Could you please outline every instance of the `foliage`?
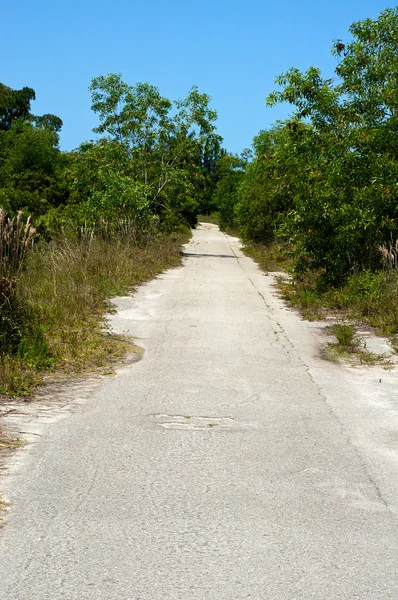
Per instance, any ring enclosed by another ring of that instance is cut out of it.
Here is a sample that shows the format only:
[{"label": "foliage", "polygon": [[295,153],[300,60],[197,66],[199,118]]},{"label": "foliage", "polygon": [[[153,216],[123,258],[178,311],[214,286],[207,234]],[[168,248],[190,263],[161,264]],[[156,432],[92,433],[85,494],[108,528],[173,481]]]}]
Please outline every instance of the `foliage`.
[{"label": "foliage", "polygon": [[38,230],[48,238],[70,227],[106,224],[104,228],[111,228],[123,218],[135,223],[137,232],[146,232],[154,227],[169,232],[183,225],[194,225],[199,206],[208,207],[217,178],[216,167],[217,159],[222,153],[221,138],[215,131],[216,112],[210,106],[210,96],[200,92],[195,85],[183,100],[173,102],[161,95],[158,88],[148,83],[126,84],[117,73],[94,78],[91,83],[92,107],[100,121],[94,132],[107,136],[95,142],[85,142],[73,153],[62,153],[58,146],[58,135],[63,121],[54,115],[35,116],[31,112],[31,101],[35,99],[35,92],[30,88],[14,90],[0,83],[0,206],[12,213],[22,209],[36,219]]},{"label": "foliage", "polygon": [[261,269],[267,272],[272,271],[276,272],[286,270],[291,267],[291,261],[286,252],[286,247],[282,244],[276,241],[267,244],[252,242],[248,242],[243,246],[243,250],[246,255],[252,257],[259,265]]},{"label": "foliage", "polygon": [[272,106],[280,102],[291,103],[294,111],[290,119],[257,136],[254,141],[254,156],[239,187],[239,195],[236,212],[244,239],[267,243],[276,238],[283,239],[293,260],[295,277],[303,277],[307,271],[317,273],[324,285],[341,285],[353,273],[365,270],[377,271],[381,266],[379,248],[398,238],[398,144],[398,95],[396,83],[398,76],[398,8],[390,8],[382,12],[377,20],[366,19],[353,24],[350,29],[352,41],[346,44],[339,40],[334,43],[332,50],[338,61],[335,78],[324,78],[318,68],[312,66],[306,73],[294,68],[276,79],[279,88],[268,97],[267,104]]},{"label": "foliage", "polygon": [[83,143],[70,159],[68,171],[65,176],[69,190],[68,205],[51,208],[39,221],[40,230],[51,236],[63,234],[71,232],[75,234],[83,228],[110,233],[122,223],[129,223],[130,234],[135,230],[134,242],[139,233],[148,232],[154,222],[154,216],[150,211],[148,186],[134,179],[131,173],[131,166],[126,148],[118,143],[100,139],[99,143]]},{"label": "foliage", "polygon": [[345,323],[338,323],[331,327],[332,332],[335,336],[337,341],[337,347],[342,350],[347,351],[354,350],[359,345],[359,341],[356,335],[355,327],[353,325]]},{"label": "foliage", "polygon": [[14,90],[5,85],[0,82],[0,130],[8,130],[15,120],[27,120],[30,116],[30,107],[31,101],[35,99],[35,93],[33,89],[25,87],[20,90]]},{"label": "foliage", "polygon": [[243,238],[257,242],[270,243],[275,237],[275,233],[279,225],[283,222],[288,210],[292,207],[298,187],[301,183],[300,172],[302,166],[303,147],[308,147],[308,127],[300,124],[293,123],[289,126],[277,125],[269,131],[263,131],[254,139],[253,144],[255,159],[248,165],[245,176],[239,190],[239,201],[236,208],[237,218]]},{"label": "foliage", "polygon": [[62,126],[62,122],[60,118],[50,114],[36,116],[30,113],[30,102],[35,99],[35,92],[30,88],[14,90],[0,83],[0,206],[12,213],[22,210],[34,216],[43,214],[51,208],[65,202],[68,194],[62,176],[65,160],[58,147],[58,133]]},{"label": "foliage", "polygon": [[[37,116],[31,113],[31,103],[36,97],[31,87],[16,91],[0,83],[0,393],[24,393],[40,380],[39,371],[57,368],[73,371],[107,362],[110,356],[121,355],[120,343],[111,337],[104,338],[102,327],[108,296],[126,291],[132,286],[179,262],[179,233],[186,225],[195,223],[199,204],[205,201],[214,182],[215,162],[221,150],[221,139],[215,131],[216,112],[209,107],[210,97],[194,87],[185,99],[174,103],[162,97],[156,87],[142,82],[130,87],[115,74],[94,79],[91,85],[93,108],[101,121],[95,132],[106,136],[94,141],[82,143],[74,152],[61,152],[58,145],[62,119],[52,114]],[[39,241],[26,261],[24,256],[35,230],[21,218],[21,209],[32,217]],[[19,216],[7,221],[5,211]],[[172,233],[174,241],[164,236],[165,232]]]},{"label": "foliage", "polygon": [[219,157],[217,164],[217,169],[218,181],[214,189],[213,198],[213,203],[217,210],[219,217],[219,224],[222,229],[236,226],[236,207],[239,197],[239,187],[243,179],[247,163],[247,157],[244,153],[241,157],[225,153]]},{"label": "foliage", "polygon": [[157,87],[146,83],[141,83],[131,86],[123,82],[120,75],[114,73],[93,79],[90,88],[92,95],[92,109],[99,115],[100,125],[93,131],[108,134],[109,138],[125,148],[129,158],[133,177],[147,188],[152,212],[168,221],[184,221],[190,224],[194,223],[199,204],[206,188],[215,157],[219,151],[221,138],[215,132],[214,122],[217,116],[216,112],[209,108],[210,98],[207,94],[200,93],[195,85],[185,99],[173,102],[163,97]]},{"label": "foliage", "polygon": [[34,216],[42,215],[48,210],[65,202],[68,196],[68,192],[62,174],[67,159],[60,152],[57,146],[58,142],[58,135],[49,129],[36,126],[31,123],[15,122],[8,130],[0,133],[0,204],[12,213],[21,210]]}]

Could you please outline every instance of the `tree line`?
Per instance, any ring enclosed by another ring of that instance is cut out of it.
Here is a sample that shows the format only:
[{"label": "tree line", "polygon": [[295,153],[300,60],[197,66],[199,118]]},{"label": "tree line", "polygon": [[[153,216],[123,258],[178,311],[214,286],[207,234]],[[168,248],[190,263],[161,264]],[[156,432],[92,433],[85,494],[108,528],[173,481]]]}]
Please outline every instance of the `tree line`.
[{"label": "tree line", "polygon": [[247,155],[219,157],[223,167],[223,176],[217,183],[213,197],[218,208],[221,226],[238,226],[243,239],[268,244],[275,240],[283,243],[293,262],[293,270],[297,278],[308,272],[315,273],[323,286],[340,286],[354,272],[377,271],[382,265],[381,248],[392,247],[398,235],[398,8],[390,8],[382,12],[376,20],[367,19],[353,23],[349,30],[351,41],[334,40],[332,51],[337,63],[333,77],[325,77],[317,67],[311,67],[305,73],[293,68],[276,78],[277,89],[265,100],[268,106],[286,102],[294,108],[290,117],[261,132],[253,140],[253,158],[247,161]]},{"label": "tree line", "polygon": [[215,129],[217,114],[210,106],[210,97],[194,86],[183,100],[172,101],[162,96],[158,88],[147,83],[127,84],[118,73],[94,78],[90,86],[93,110],[98,117],[99,124],[93,131],[99,135],[98,140],[85,142],[72,152],[62,152],[59,148],[59,133],[62,127],[61,119],[53,115],[34,116],[31,112],[31,103],[35,98],[34,90],[27,87],[16,91],[0,83],[0,207],[12,215],[21,210],[32,217],[38,231],[45,237],[51,237],[62,231],[84,227],[107,230],[125,221],[138,232],[155,231],[170,232],[182,225],[195,225],[197,212],[207,212],[217,179],[216,164],[222,153],[222,139]]}]

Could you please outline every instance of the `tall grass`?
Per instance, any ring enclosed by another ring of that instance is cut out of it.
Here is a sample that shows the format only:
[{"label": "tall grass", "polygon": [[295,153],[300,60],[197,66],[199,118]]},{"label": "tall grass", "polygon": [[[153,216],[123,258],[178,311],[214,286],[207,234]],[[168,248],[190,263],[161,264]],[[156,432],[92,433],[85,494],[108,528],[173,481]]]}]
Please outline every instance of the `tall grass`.
[{"label": "tall grass", "polygon": [[246,242],[243,248],[244,253],[254,259],[263,271],[281,271],[285,269],[287,270],[292,266],[292,262],[287,254],[285,245],[277,241],[266,244],[251,242]]},{"label": "tall grass", "polygon": [[21,323],[22,313],[20,302],[17,296],[18,279],[21,273],[25,257],[34,237],[35,231],[30,222],[30,217],[24,222],[21,210],[14,219],[9,218],[4,210],[0,208],[0,353],[15,350],[21,341],[22,321]]},{"label": "tall grass", "polygon": [[219,214],[218,212],[214,212],[209,215],[198,215],[197,218],[197,222],[200,223],[208,223],[212,224],[219,225]]},{"label": "tall grass", "polygon": [[30,222],[30,216],[24,224],[22,214],[22,210],[18,212],[17,216],[12,219],[8,217],[5,210],[0,207],[0,274],[1,288],[0,286],[1,295],[4,297],[10,287],[10,282],[7,282],[7,278],[12,279],[20,272],[23,261],[35,231]]},{"label": "tall grass", "polygon": [[379,247],[378,249],[381,255],[384,266],[386,269],[391,270],[398,269],[398,240],[394,243],[391,242],[388,246],[384,245]]},{"label": "tall grass", "polygon": [[180,252],[181,238],[159,237],[149,237],[139,246],[132,244],[129,236],[114,238],[107,236],[99,237],[86,230],[77,238],[47,242],[41,241],[26,258],[24,270],[20,272],[16,287],[16,296],[23,309],[22,337],[16,351],[0,355],[0,392],[7,393],[24,392],[40,381],[43,373],[53,370],[76,373],[108,364],[111,359],[122,354],[121,344],[117,339],[104,333],[105,314],[109,306],[108,300],[112,296],[125,293],[140,283],[153,277],[167,268],[180,263]]}]

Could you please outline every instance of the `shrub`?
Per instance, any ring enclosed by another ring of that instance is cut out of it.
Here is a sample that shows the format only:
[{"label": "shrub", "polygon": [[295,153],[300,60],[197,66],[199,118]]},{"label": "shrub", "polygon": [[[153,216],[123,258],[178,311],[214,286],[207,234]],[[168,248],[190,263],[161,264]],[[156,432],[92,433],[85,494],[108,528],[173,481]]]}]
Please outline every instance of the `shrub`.
[{"label": "shrub", "polygon": [[355,326],[348,324],[340,323],[332,326],[332,331],[336,338],[338,348],[345,350],[354,350],[358,346],[359,342],[356,336]]}]

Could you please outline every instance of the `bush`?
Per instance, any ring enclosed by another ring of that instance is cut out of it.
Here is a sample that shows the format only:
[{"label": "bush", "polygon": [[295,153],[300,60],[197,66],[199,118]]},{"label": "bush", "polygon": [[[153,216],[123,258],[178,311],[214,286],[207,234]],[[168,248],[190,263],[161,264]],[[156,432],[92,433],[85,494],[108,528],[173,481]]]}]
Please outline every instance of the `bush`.
[{"label": "bush", "polygon": [[349,324],[340,323],[332,326],[332,331],[335,336],[337,341],[337,345],[340,349],[345,351],[354,350],[358,346],[359,342],[356,335],[355,327]]}]

